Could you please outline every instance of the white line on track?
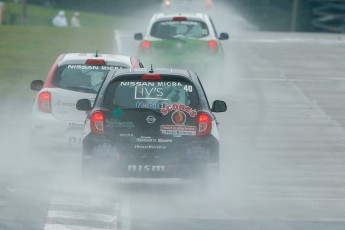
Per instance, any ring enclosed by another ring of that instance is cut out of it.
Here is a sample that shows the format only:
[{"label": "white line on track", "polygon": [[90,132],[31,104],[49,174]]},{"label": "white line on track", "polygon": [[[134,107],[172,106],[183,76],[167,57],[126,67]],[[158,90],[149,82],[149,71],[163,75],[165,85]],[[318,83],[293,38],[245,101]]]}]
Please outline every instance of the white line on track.
[{"label": "white line on track", "polygon": [[319,79],[294,79],[288,78],[290,79],[282,78],[243,78],[237,80],[241,81],[278,81],[295,82],[324,82],[341,81],[345,81],[345,77],[343,78],[337,78]]},{"label": "white line on track", "polygon": [[332,44],[344,44],[344,40],[345,38],[339,36],[337,37],[323,38],[317,39],[309,37],[303,38],[275,38],[277,39],[271,38],[273,39],[267,38],[250,39],[238,38],[233,38],[232,37],[231,42],[241,42],[264,43],[304,43],[302,42],[309,43],[313,43]]},{"label": "white line on track", "polygon": [[66,225],[60,224],[52,224],[47,226],[46,227],[45,225],[44,230],[104,230],[104,228],[88,228],[90,227],[86,228],[85,226]]},{"label": "white line on track", "polygon": [[117,221],[117,217],[113,215],[102,214],[94,213],[80,213],[72,211],[61,211],[49,210],[48,213],[47,217],[50,218],[66,218],[82,220],[91,220],[107,222],[112,222],[112,223]]},{"label": "white line on track", "polygon": [[129,198],[125,198],[121,203],[122,207],[121,208],[120,220],[119,220],[121,224],[121,230],[130,230],[131,228],[131,217],[130,202]]},{"label": "white line on track", "polygon": [[[92,230],[107,229],[111,230],[124,229],[130,229],[130,214],[122,211],[123,208],[128,209],[125,204],[117,199],[108,198],[98,194],[90,194],[71,192],[53,192],[51,198],[44,228],[44,230],[58,230],[77,229]],[[126,228],[122,228],[123,224]]]},{"label": "white line on track", "polygon": [[121,54],[123,50],[121,49],[123,49],[122,46],[122,42],[120,36],[120,32],[118,30],[114,30],[114,34],[115,48],[116,53]]}]

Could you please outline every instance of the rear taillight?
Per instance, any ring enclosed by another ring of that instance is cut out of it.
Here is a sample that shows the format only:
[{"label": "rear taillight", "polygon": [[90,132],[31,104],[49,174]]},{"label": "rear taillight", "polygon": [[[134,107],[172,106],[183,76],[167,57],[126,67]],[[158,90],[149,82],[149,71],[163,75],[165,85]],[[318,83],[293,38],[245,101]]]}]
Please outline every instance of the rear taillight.
[{"label": "rear taillight", "polygon": [[142,80],[149,80],[153,81],[157,80],[161,80],[161,75],[157,74],[144,74],[142,78]]},{"label": "rear taillight", "polygon": [[210,115],[206,113],[200,113],[198,117],[198,126],[197,135],[200,136],[206,135],[211,133],[212,127],[212,119]]},{"label": "rear taillight", "polygon": [[101,59],[87,59],[85,64],[90,65],[106,65],[106,64],[105,60]]},{"label": "rear taillight", "polygon": [[213,4],[212,0],[206,0],[205,3],[205,7],[209,8],[213,6]]},{"label": "rear taillight", "polygon": [[103,112],[97,111],[91,115],[90,123],[91,121],[91,128],[92,132],[96,133],[97,134],[104,134],[104,126],[105,120]]},{"label": "rear taillight", "polygon": [[51,96],[50,92],[48,92],[44,91],[46,92],[41,92],[38,97],[38,109],[43,112],[50,113],[52,112],[51,103]]},{"label": "rear taillight", "polygon": [[210,40],[208,44],[209,50],[209,54],[213,54],[212,55],[217,53],[218,49],[218,45],[217,41],[213,40]]},{"label": "rear taillight", "polygon": [[173,17],[173,21],[185,21],[188,19],[186,17],[182,16],[175,16],[177,17]]},{"label": "rear taillight", "polygon": [[148,54],[150,53],[150,49],[151,45],[150,41],[144,40],[146,41],[143,41],[141,46],[142,50],[142,51],[144,54]]}]

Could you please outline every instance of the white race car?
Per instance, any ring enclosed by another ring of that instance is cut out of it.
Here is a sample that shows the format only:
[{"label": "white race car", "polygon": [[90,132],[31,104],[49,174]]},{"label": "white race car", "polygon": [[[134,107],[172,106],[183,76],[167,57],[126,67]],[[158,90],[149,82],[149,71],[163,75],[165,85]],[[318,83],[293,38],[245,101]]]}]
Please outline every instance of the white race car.
[{"label": "white race car", "polygon": [[30,144],[37,150],[43,147],[79,147],[81,139],[83,125],[87,114],[76,109],[76,102],[80,99],[86,98],[92,101],[94,101],[98,91],[109,71],[114,69],[135,68],[140,68],[144,66],[137,58],[133,57],[109,54],[87,53],[71,53],[59,55],[49,72],[45,82],[41,80],[34,80],[31,84],[31,89],[35,91],[39,91],[35,98],[32,110],[32,116],[30,130]]}]

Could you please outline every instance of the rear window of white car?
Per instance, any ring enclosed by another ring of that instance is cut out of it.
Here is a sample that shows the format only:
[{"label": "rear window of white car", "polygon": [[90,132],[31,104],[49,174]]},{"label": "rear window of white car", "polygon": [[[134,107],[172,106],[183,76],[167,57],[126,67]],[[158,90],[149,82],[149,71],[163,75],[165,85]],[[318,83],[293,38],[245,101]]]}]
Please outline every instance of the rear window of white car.
[{"label": "rear window of white car", "polygon": [[192,20],[173,21],[169,20],[170,21],[161,21],[154,23],[150,32],[150,35],[154,37],[164,39],[184,37],[191,38],[200,38],[205,37],[209,35],[209,31],[206,24],[205,23],[200,21]]},{"label": "rear window of white car", "polygon": [[108,108],[122,107],[125,108],[134,108],[155,109],[159,110],[169,105],[179,104],[195,108],[198,104],[198,100],[197,93],[194,86],[188,82],[176,81],[150,81],[132,80],[130,81],[118,81],[111,83],[105,93],[104,106]]},{"label": "rear window of white car", "polygon": [[84,92],[97,93],[105,78],[110,70],[127,68],[129,67],[123,66],[114,66],[92,65],[79,65],[69,64],[67,65],[59,66],[55,73],[55,74],[52,80],[52,84],[57,87],[69,90]]}]

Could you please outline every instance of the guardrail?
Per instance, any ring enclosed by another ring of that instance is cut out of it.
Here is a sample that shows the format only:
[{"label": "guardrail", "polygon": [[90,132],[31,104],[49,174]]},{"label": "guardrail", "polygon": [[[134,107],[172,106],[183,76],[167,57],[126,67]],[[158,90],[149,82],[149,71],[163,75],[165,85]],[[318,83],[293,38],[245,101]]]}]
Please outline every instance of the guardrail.
[{"label": "guardrail", "polygon": [[309,0],[315,3],[315,7],[313,10],[315,17],[312,21],[313,26],[320,30],[328,32],[343,33],[345,32],[345,0]]}]

